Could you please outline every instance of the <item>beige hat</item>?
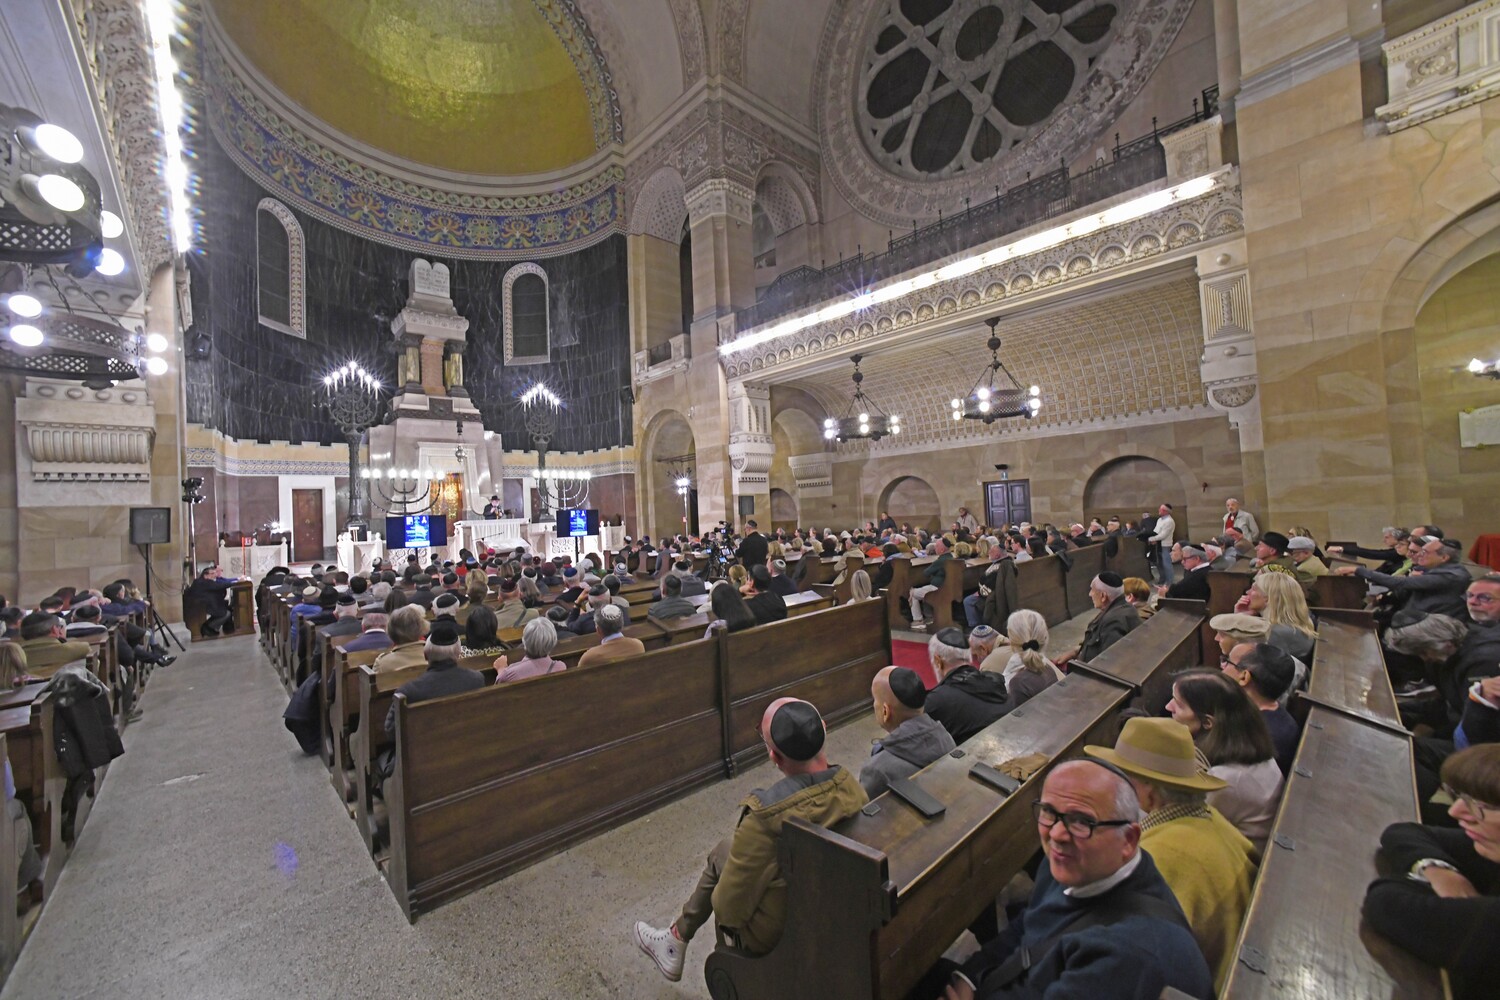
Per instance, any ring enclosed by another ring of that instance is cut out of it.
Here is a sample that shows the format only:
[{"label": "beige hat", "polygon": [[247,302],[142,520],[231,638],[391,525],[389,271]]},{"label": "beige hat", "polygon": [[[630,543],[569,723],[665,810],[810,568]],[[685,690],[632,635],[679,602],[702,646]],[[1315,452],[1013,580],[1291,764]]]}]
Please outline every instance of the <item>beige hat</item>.
[{"label": "beige hat", "polygon": [[1241,641],[1255,641],[1264,640],[1270,632],[1271,626],[1266,620],[1253,615],[1241,613],[1227,613],[1213,616],[1208,623],[1214,631],[1219,632]]},{"label": "beige hat", "polygon": [[1084,754],[1114,765],[1127,773],[1169,788],[1190,791],[1211,792],[1227,788],[1227,782],[1200,771],[1192,735],[1185,725],[1168,718],[1131,718],[1125,725],[1113,749],[1091,745],[1084,747]]}]

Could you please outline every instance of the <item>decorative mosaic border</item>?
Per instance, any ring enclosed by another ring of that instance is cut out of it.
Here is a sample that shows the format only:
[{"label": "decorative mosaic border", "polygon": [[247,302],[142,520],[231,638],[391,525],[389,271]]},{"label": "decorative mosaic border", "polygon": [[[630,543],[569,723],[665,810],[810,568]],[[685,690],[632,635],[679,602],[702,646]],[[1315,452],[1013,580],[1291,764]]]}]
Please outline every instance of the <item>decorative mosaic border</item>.
[{"label": "decorative mosaic border", "polygon": [[348,459],[340,461],[241,459],[223,455],[215,448],[189,447],[187,451],[187,466],[192,467],[211,467],[223,474],[235,476],[270,476],[293,475],[348,476]]},{"label": "decorative mosaic border", "polygon": [[583,249],[623,230],[624,214],[618,190],[625,172],[611,164],[580,184],[547,193],[509,196],[488,196],[441,190],[405,181],[354,161],[314,141],[257,98],[211,45],[207,64],[209,120],[212,131],[230,157],[258,183],[324,222],[375,242],[442,257],[505,260],[557,255]]},{"label": "decorative mosaic border", "polygon": [[534,5],[552,28],[579,74],[589,103],[596,149],[623,141],[623,124],[617,92],[601,48],[574,0],[533,0]]}]

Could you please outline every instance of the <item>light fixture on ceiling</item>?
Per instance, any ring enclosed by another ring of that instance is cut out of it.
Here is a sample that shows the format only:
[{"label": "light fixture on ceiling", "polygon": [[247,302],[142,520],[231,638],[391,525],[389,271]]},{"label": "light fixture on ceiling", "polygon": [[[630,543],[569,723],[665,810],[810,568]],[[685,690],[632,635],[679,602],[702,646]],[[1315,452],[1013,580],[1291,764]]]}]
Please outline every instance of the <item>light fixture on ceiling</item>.
[{"label": "light fixture on ceiling", "polygon": [[121,254],[112,248],[106,247],[101,251],[96,270],[102,275],[109,276],[114,276],[123,272],[125,268],[125,261]]},{"label": "light fixture on ceiling", "polygon": [[1477,358],[1473,358],[1468,364],[1466,369],[1470,374],[1480,377],[1492,379],[1500,379],[1500,360],[1487,363]]},{"label": "light fixture on ceiling", "polygon": [[80,164],[84,149],[75,135],[23,108],[0,104],[0,260],[35,265],[63,265],[73,277],[85,277],[96,268],[102,248],[100,189],[97,179]]},{"label": "light fixture on ceiling", "polygon": [[124,230],[123,221],[114,213],[104,209],[100,214],[101,235],[106,239],[113,239],[122,235]]},{"label": "light fixture on ceiling", "polygon": [[43,310],[42,302],[34,296],[26,292],[17,292],[8,296],[6,304],[9,310],[16,315],[25,318],[33,318],[40,315]]},{"label": "light fixture on ceiling", "polygon": [[864,356],[856,354],[851,357],[855,367],[852,377],[855,389],[849,405],[842,418],[827,417],[824,422],[824,439],[842,442],[853,439],[868,439],[877,441],[888,435],[900,435],[901,424],[899,415],[886,413],[862,390],[863,374],[859,368]]},{"label": "light fixture on ceiling", "polygon": [[991,332],[986,345],[991,352],[992,359],[966,397],[949,401],[952,420],[975,419],[990,425],[994,420],[1014,417],[1034,418],[1041,408],[1040,387],[1036,385],[1025,387],[1012,375],[999,358],[1001,341],[996,332],[999,321],[998,316],[985,320]]},{"label": "light fixture on ceiling", "polygon": [[10,338],[19,346],[30,348],[38,347],[43,343],[44,337],[40,329],[30,324],[15,324],[10,329]]}]

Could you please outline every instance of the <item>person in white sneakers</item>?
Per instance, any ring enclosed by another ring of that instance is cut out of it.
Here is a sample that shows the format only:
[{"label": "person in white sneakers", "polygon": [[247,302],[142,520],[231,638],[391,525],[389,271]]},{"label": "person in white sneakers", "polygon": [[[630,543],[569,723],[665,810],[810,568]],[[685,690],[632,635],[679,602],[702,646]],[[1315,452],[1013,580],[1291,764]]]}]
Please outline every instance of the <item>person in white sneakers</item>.
[{"label": "person in white sneakers", "polygon": [[786,923],[787,887],[778,866],[779,835],[787,819],[798,817],[827,828],[857,813],[869,800],[853,772],[828,763],[823,749],[827,731],[817,709],[806,701],[781,697],[767,707],[758,729],[771,759],[784,776],[767,790],[754,790],[741,803],[740,817],[733,835],[720,842],[710,854],[700,880],[674,923],[662,929],[638,920],[633,927],[634,940],[670,982],[681,979],[687,945],[712,914],[722,937],[738,948],[756,954],[768,953],[780,938]]}]

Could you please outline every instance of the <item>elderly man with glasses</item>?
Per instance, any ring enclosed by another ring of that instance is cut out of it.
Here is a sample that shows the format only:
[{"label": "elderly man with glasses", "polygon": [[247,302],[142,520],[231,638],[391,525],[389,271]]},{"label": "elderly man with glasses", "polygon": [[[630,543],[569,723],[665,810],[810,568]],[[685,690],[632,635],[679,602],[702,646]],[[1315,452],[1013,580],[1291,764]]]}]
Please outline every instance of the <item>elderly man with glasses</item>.
[{"label": "elderly man with glasses", "polygon": [[1410,549],[1415,566],[1411,576],[1397,576],[1378,573],[1365,567],[1343,566],[1334,571],[1337,575],[1354,576],[1385,588],[1404,603],[1393,624],[1408,624],[1427,614],[1443,614],[1461,618],[1465,610],[1464,595],[1471,581],[1470,573],[1462,564],[1462,545],[1455,539],[1446,539],[1430,535],[1413,536],[1412,543],[1420,543]]},{"label": "elderly man with glasses", "polygon": [[1168,986],[1192,997],[1213,997],[1213,979],[1182,911],[1150,855],[1141,849],[1140,803],[1127,775],[1113,764],[1087,758],[1058,764],[1049,774],[1034,808],[1045,861],[1037,872],[1035,887],[1026,910],[962,966],[941,963],[923,984],[930,988],[945,987],[944,1000],[1017,996],[1109,997],[1113,1000],[1156,1000]]}]

